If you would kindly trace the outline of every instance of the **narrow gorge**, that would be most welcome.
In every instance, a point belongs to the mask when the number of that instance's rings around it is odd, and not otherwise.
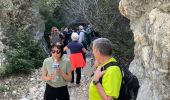
[[[22,35],[19,33],[29,33],[33,36],[32,40],[40,42],[40,46],[43,51],[44,55],[48,56],[48,50],[44,35],[48,34],[50,25],[49,20],[58,25],[59,21],[54,19],[60,18],[61,22],[65,23],[65,26],[74,25],[82,23],[89,23],[93,25],[95,31],[101,32],[101,36],[109,38],[114,44],[117,51],[123,55],[120,55],[126,59],[130,59],[128,65],[130,62],[129,68],[138,78],[141,86],[139,90],[137,100],[170,100],[170,0],[102,0],[37,0],[0,0],[0,75],[4,75],[5,66],[7,62],[5,53],[14,41],[9,39],[14,39],[13,35],[17,36]],[[0,91],[0,95],[5,95],[7,99],[13,99],[13,97],[9,97],[14,94],[11,92],[15,91],[17,95],[17,99],[21,100],[38,99],[43,98],[42,94],[44,83],[40,79],[39,75],[40,71],[38,68],[32,76],[28,76],[23,84],[28,84],[29,81],[31,81],[27,88],[20,93],[28,92],[22,97],[19,96],[16,91],[23,89],[25,87],[22,87],[17,90],[12,90],[4,89],[5,93]],[[81,86],[83,86],[84,94],[86,99],[88,98],[87,89],[88,85],[87,83],[91,78],[84,76],[89,72],[85,70],[85,73],[83,77],[83,82],[87,82]],[[1,85],[6,83],[0,82],[0,89],[1,91]],[[70,90],[72,94],[76,95],[73,90]],[[16,50],[14,43],[12,50]],[[19,82],[25,79],[20,77]],[[71,100],[77,100],[76,98],[72,97]],[[81,100],[85,100],[81,97],[77,97]],[[77,88],[81,93],[81,89]],[[7,84],[11,83],[8,80]],[[17,80],[17,78],[13,80]],[[8,79],[12,81],[12,79]]]

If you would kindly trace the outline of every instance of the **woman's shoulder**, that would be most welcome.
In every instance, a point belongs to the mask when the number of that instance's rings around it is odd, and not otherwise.
[[[76,45],[80,43],[77,41],[73,41],[67,44],[70,45]]]
[[[74,44],[74,41],[72,41],[67,44]]]
[[[45,58],[44,61],[45,62],[51,61],[52,59],[52,57],[47,57],[49,58]]]
[[[69,62],[69,55],[65,54],[63,54],[62,59],[62,61],[67,62]]]

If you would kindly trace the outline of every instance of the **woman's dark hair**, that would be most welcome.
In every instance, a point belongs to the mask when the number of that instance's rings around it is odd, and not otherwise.
[[[61,43],[57,43],[52,45],[50,50],[52,51],[52,50],[55,46],[59,51],[60,49],[61,54],[60,59],[63,55],[63,45],[59,44]]]

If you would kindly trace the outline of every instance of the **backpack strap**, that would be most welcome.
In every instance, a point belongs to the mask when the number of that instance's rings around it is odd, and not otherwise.
[[[101,68],[101,71],[103,71],[107,69],[108,67],[113,66],[117,66],[119,64],[116,62],[110,62],[108,63]],[[95,74],[93,73],[92,73],[91,77]]]
[[[109,67],[114,66],[118,66],[120,65],[116,62],[110,62],[108,63],[101,68],[101,71],[103,71],[107,69]]]
[[[101,71],[103,71],[107,69],[108,67],[117,66],[120,68],[121,72],[122,75],[122,70],[118,62],[110,62],[108,63],[101,68]],[[102,85],[102,81],[103,75],[99,80]]]

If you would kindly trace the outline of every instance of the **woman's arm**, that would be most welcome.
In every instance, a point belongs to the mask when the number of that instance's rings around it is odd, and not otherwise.
[[[67,51],[68,49],[68,47],[66,45],[63,50],[63,51]]]
[[[82,48],[82,50],[85,54],[87,50],[84,48]]]
[[[54,74],[48,75],[48,72],[42,68],[41,71],[42,71],[41,74],[41,79],[44,81],[49,81],[53,79],[54,79]]]
[[[71,75],[72,70],[68,70],[67,73],[64,73],[63,71],[62,75],[65,80],[70,81],[71,81],[72,77],[72,73]]]
[[[68,70],[66,73],[64,72],[59,68],[57,69],[60,74],[65,80],[70,81],[71,81],[72,77],[72,73],[71,75],[72,70]]]

